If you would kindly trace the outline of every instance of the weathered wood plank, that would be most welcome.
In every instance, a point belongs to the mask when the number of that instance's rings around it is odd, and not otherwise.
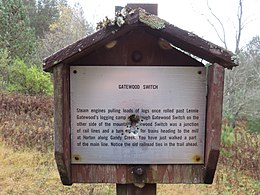
[[[69,124],[70,119],[69,114],[69,97],[68,88],[69,84],[68,71],[66,67],[62,64],[55,68],[53,72],[54,80],[54,119],[55,141],[55,157],[59,173],[63,184],[66,185],[72,185],[71,179],[70,158],[70,151]]]
[[[218,162],[219,152],[221,137],[222,112],[223,97],[224,83],[224,67],[218,64],[214,64],[209,67],[208,78],[208,92],[207,113],[206,136],[206,140],[205,163],[205,177],[204,179],[205,183],[211,184],[213,181],[216,168]]]
[[[140,178],[134,176],[134,168],[140,165],[71,165],[72,171],[72,182],[74,183],[78,182],[79,183],[120,183],[118,184],[140,183]],[[204,165],[142,165],[145,171],[145,177],[141,178],[143,183],[204,183]]]

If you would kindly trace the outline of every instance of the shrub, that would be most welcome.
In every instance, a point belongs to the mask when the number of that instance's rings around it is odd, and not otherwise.
[[[31,66],[27,66],[22,60],[16,59],[13,63],[10,73],[9,82],[7,85],[7,90],[12,92],[14,91],[26,94],[33,95],[42,94],[51,95],[53,91],[53,88],[51,80],[50,74],[45,72],[40,68],[35,65]]]
[[[226,111],[222,127],[221,138],[221,140],[222,144],[227,145],[231,145],[235,141],[234,130],[233,124],[234,118],[232,114],[233,113],[227,112]]]
[[[249,131],[253,132],[260,133],[260,119],[258,118],[252,118],[248,119],[248,127]]]
[[[230,145],[234,143],[235,139],[234,133],[234,129],[233,128],[228,126],[225,126],[222,128],[221,139],[222,144],[226,145]]]

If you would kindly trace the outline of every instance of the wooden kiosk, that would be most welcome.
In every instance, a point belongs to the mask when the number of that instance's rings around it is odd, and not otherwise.
[[[117,194],[156,194],[156,183],[212,183],[218,160],[220,143],[224,78],[224,68],[231,68],[237,65],[233,60],[233,53],[203,39],[190,32],[181,29],[140,8],[135,9],[124,9],[117,16],[114,24],[107,22],[101,30],[74,43],[45,59],[43,67],[45,71],[53,72],[54,84],[55,116],[55,156],[62,183],[67,186],[76,183],[117,183]],[[205,67],[201,60],[211,63],[209,67]]]

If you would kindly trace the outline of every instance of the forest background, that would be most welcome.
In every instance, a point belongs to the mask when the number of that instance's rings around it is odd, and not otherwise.
[[[47,192],[51,194],[61,194],[77,192],[93,194],[113,194],[116,186],[104,184],[83,185],[77,184],[69,188],[61,185],[55,165],[53,154],[53,96],[52,76],[42,70],[42,62],[44,58],[83,37],[95,32],[96,25],[86,20],[83,9],[79,4],[71,5],[65,0],[0,0],[0,162],[0,193],[36,193],[43,194]],[[225,70],[225,84],[221,155],[216,177],[212,186],[196,185],[158,185],[159,194],[171,194],[185,191],[191,194],[203,193],[208,194],[217,194],[221,192],[255,194],[260,192],[259,172],[260,166],[259,136],[260,128],[260,38],[257,34],[244,47],[240,46],[241,37],[250,19],[244,17],[244,8],[246,1],[238,0],[234,6],[237,10],[234,39],[234,52],[238,58],[240,65],[232,70]],[[228,26],[227,28],[218,16],[222,13],[214,13],[209,1],[205,1],[209,12],[206,19],[216,33],[224,48],[229,49],[227,41]]]

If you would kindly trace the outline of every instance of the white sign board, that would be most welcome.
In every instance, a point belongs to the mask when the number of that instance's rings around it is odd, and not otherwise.
[[[133,66],[72,66],[70,70],[71,128],[71,160],[73,164],[195,164],[202,164],[204,160],[205,122],[206,100],[206,75],[204,67],[185,67]]]

